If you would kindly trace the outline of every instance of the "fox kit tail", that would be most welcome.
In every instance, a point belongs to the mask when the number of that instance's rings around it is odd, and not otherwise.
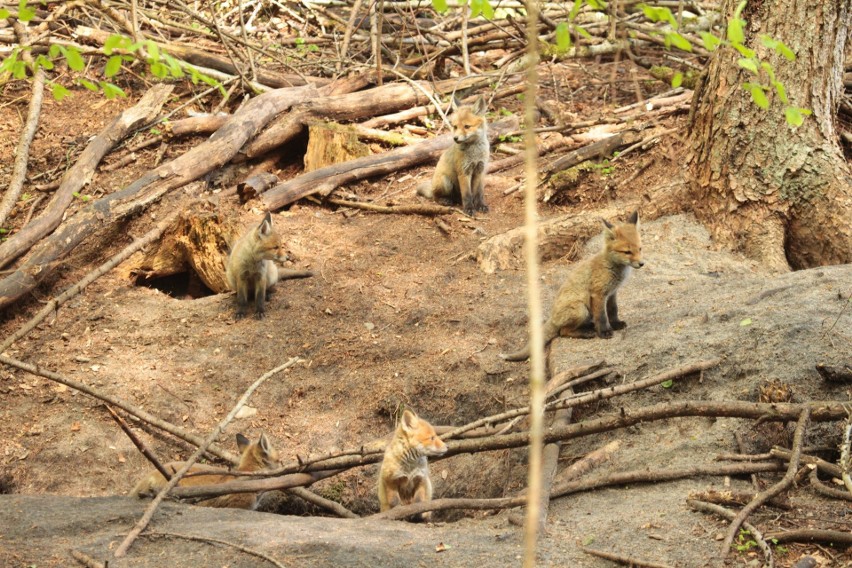
[[[524,361],[530,357],[531,349],[529,341],[526,346],[520,350],[509,354],[500,354],[501,358],[508,361]],[[559,335],[559,330],[549,319],[544,325],[543,331],[544,337],[544,345],[546,346],[555,338]]]

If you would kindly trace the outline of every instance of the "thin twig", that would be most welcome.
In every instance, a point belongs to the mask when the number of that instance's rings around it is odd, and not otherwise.
[[[848,545],[852,543],[852,533],[844,531],[838,531],[818,529],[796,529],[798,530],[780,531],[767,534],[766,538],[779,543],[794,542],[822,542]]]
[[[161,532],[150,532],[140,536],[151,538],[171,537],[215,544],[229,547],[263,559],[272,564],[278,568],[286,568],[285,566],[273,558],[259,551],[246,547],[242,545],[222,540],[205,537],[169,532]]]
[[[719,505],[695,499],[687,499],[687,505],[695,510],[712,513],[731,521],[735,520],[737,516],[736,513]],[[764,555],[765,568],[774,568],[774,560],[772,552],[763,535],[754,525],[743,521],[742,526],[746,529],[762,551]]]
[[[465,214],[457,208],[439,205],[409,205],[385,206],[372,203],[347,200],[335,198],[329,198],[325,201],[335,205],[374,212],[392,214],[415,214],[431,216],[437,215],[456,214],[454,213]]]
[[[213,430],[193,454],[174,475],[170,481],[162,488],[154,499],[149,505],[143,515],[114,553],[115,558],[121,558],[126,555],[127,551],[138,536],[147,526],[157,508],[166,496],[170,490],[174,488],[191,467],[203,454],[219,435],[226,425],[235,417],[237,413],[246,403],[255,390],[263,384],[266,380],[279,372],[292,366],[302,360],[297,357],[293,357],[283,364],[269,371],[256,380],[245,392],[229,413]]]
[[[87,554],[73,548],[70,552],[71,556],[81,564],[87,568],[106,568],[106,563],[98,561]]]
[[[581,546],[580,550],[587,554],[605,559],[632,567],[641,568],[670,568],[670,565],[647,561],[624,555],[615,554],[615,553],[597,550]]]
[[[794,435],[791,458],[787,470],[782,480],[756,495],[754,499],[739,512],[730,525],[720,550],[721,557],[724,558],[729,554],[731,547],[740,527],[750,514],[768,500],[790,487],[798,471],[805,432],[809,421],[811,412],[806,406],[801,412]]]
[[[306,501],[331,512],[342,518],[356,519],[360,517],[339,503],[325,498],[303,487],[294,487],[286,491]]]
[[[105,405],[105,407],[112,417],[137,448],[143,455],[168,482],[171,478],[171,473],[162,464],[140,438],[133,433],[129,426],[109,405]]]
[[[816,465],[812,465],[813,468],[809,475],[809,481],[816,492],[827,497],[848,501],[852,501],[852,496],[849,492],[835,489],[824,484],[819,480],[818,473],[818,469]]]

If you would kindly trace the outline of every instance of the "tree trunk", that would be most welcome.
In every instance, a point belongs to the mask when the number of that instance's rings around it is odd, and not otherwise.
[[[772,104],[767,111],[757,107],[741,84],[758,80],[737,65],[740,55],[731,48],[720,48],[711,60],[704,83],[696,89],[691,124],[691,146],[686,161],[693,179],[694,212],[719,241],[764,262],[770,269],[783,270],[852,262],[852,177],[837,141],[835,115],[843,90],[844,51],[852,1],[846,0],[813,3],[800,0],[779,0],[761,3],[749,3],[742,17],[747,20],[745,45],[754,50],[762,60],[770,63],[786,89],[790,105],[807,108],[814,112],[797,130],[786,124],[781,100],[767,91]],[[792,63],[761,44],[761,33],[782,41],[797,55]],[[724,0],[722,12],[731,17],[738,0]],[[764,72],[759,82],[769,84]]]

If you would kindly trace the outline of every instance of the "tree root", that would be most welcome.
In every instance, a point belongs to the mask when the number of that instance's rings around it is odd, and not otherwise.
[[[585,547],[580,547],[580,550],[587,554],[612,561],[617,563],[626,565],[631,567],[642,568],[670,568],[669,565],[648,561],[641,560],[636,558],[604,551],[592,549]]]
[[[256,550],[231,542],[205,537],[169,532],[161,532],[149,532],[140,536],[150,538],[177,538],[225,546],[265,560],[278,568],[285,568],[287,567],[270,556]]]
[[[695,499],[687,499],[687,505],[694,510],[712,513],[731,521],[736,520],[737,514],[719,505]],[[748,531],[764,554],[765,568],[773,568],[774,564],[774,559],[771,549],[767,543],[766,539],[756,527],[748,522],[742,521],[742,526]]]

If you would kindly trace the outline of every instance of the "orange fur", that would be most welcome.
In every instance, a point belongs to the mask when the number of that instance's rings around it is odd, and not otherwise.
[[[234,243],[226,265],[226,278],[231,289],[236,292],[238,308],[236,317],[240,318],[245,315],[250,295],[254,299],[256,307],[256,315],[258,319],[263,317],[265,309],[264,303],[270,290],[278,280],[278,269],[273,261],[279,258],[278,253],[280,238],[273,228],[271,214],[267,213],[260,224],[246,233]]]

